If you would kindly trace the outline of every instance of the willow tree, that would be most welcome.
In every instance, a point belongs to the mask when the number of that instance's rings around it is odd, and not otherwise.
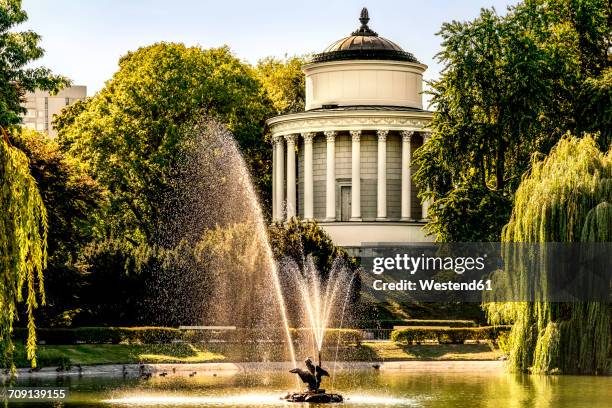
[[[518,189],[509,223],[503,228],[502,242],[538,243],[555,242],[612,242],[612,150],[605,154],[599,150],[593,138],[588,136],[581,139],[565,136],[544,160],[535,163],[523,179]],[[542,373],[580,373],[587,374],[607,372],[607,359],[610,347],[610,311],[608,302],[559,303],[544,301],[532,302],[504,302],[484,304],[491,323],[513,322],[508,342],[509,364],[512,370]],[[525,274],[522,279],[534,278]]]
[[[11,339],[13,328],[13,322],[16,318],[17,303],[26,300],[28,334],[26,347],[28,359],[32,361],[32,366],[36,365],[35,355],[36,341],[34,318],[33,313],[39,302],[44,304],[43,270],[46,263],[47,214],[35,181],[30,173],[28,160],[24,153],[10,145],[5,131],[1,127],[3,134],[0,143],[0,319],[0,350],[3,366],[12,366],[13,345]]]

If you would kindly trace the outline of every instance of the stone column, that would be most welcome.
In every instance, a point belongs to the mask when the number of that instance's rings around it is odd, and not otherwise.
[[[401,131],[402,139],[401,185],[401,221],[411,221],[411,192],[412,188],[411,169],[411,138],[414,133],[413,131]]]
[[[428,211],[431,204],[431,199],[424,199],[422,203],[422,220],[427,220],[428,218]],[[431,136],[431,132],[423,132],[422,135],[423,140],[423,144],[427,143]],[[429,191],[429,185],[426,190]]]
[[[377,130],[378,142],[377,184],[377,221],[383,221],[387,220],[387,204],[386,171],[386,138],[388,134],[388,130]]]
[[[315,136],[315,133],[303,133],[302,135],[304,142],[304,220],[314,220],[313,201],[314,194],[313,191],[313,140]]]
[[[276,202],[277,213],[277,217],[275,221],[282,222],[283,218],[284,210],[283,204],[284,200],[284,147],[283,136],[278,136],[275,141],[276,145],[276,153],[277,163],[275,176],[277,189],[276,194],[274,198]]]
[[[297,135],[286,135],[285,137],[287,144],[287,203],[286,207],[287,221],[296,216],[296,173],[295,150]]]
[[[276,221],[278,217],[277,201],[276,198],[277,193],[276,176],[278,162],[277,164],[277,154],[276,139],[274,136],[272,139],[272,145],[273,155],[272,162],[273,160],[272,167],[272,221]]]
[[[351,131],[350,132],[352,139],[352,160],[351,158],[352,168],[351,193],[352,194],[351,201],[351,216],[350,221],[361,221],[361,207],[360,170],[361,166],[360,157],[360,142],[361,130]]]
[[[335,179],[335,139],[337,132],[333,131],[324,132],[327,140],[326,174],[326,221],[336,221],[336,202]]]

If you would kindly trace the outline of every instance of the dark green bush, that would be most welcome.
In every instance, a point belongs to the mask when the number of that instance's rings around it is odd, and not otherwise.
[[[141,343],[145,344],[168,343],[178,340],[183,340],[186,331],[174,328],[162,327],[81,327],[77,328],[39,328],[36,330],[38,342],[41,343],[57,345],[64,344],[76,344],[80,343],[95,344]],[[22,327],[14,330],[13,336],[16,341],[24,342],[27,332]]]
[[[509,330],[509,326],[462,327],[421,327],[415,326],[392,331],[391,340],[398,343],[407,344],[415,344],[428,341],[436,341],[440,344],[461,344],[468,340],[478,341],[485,340],[495,341],[501,332]]]
[[[56,328],[52,329],[44,328],[37,328],[36,331],[37,340],[39,343],[43,342],[47,344],[77,344],[77,336],[74,329],[64,328]],[[27,328],[15,328],[13,331],[13,339],[17,342],[23,343],[27,337]]]
[[[354,322],[357,327],[374,329],[378,328],[383,329],[393,328],[397,326],[407,326],[411,327],[416,326],[433,326],[456,327],[476,327],[476,322],[472,320],[436,320],[414,319],[396,319],[394,320],[363,320]]]
[[[165,344],[177,341],[182,341],[191,343],[202,342],[215,342],[248,343],[260,339],[272,339],[281,342],[285,341],[284,335],[280,337],[263,330],[238,328],[234,330],[193,330],[164,327],[80,327],[76,328],[37,328],[37,338],[39,343],[56,345],[85,344]],[[340,344],[359,343],[362,339],[362,331],[355,329],[328,329],[325,334],[325,345],[336,344],[339,340]],[[307,343],[310,339],[310,332],[306,329],[291,329],[292,339],[299,343]],[[27,337],[27,331],[22,328],[15,328],[13,335],[15,341],[24,342]]]

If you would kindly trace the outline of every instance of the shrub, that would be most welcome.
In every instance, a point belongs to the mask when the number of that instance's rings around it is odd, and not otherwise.
[[[357,329],[345,329],[329,328],[331,329],[326,329],[324,337],[324,346],[334,346],[339,343],[344,345],[349,344],[360,344],[363,338],[362,331]],[[291,328],[291,336],[294,342],[300,344],[304,344],[312,340],[310,330],[305,328],[297,328],[299,329]]]
[[[43,328],[37,329],[37,337],[39,343],[52,344],[56,345],[84,343],[89,344],[105,344],[134,343],[152,344],[159,343],[169,343],[175,340],[183,340],[184,331],[175,328],[161,327],[80,327],[78,328]],[[15,340],[23,342],[27,333],[26,329],[21,328],[14,330],[14,336]]]
[[[467,340],[472,340],[476,341],[487,340],[495,341],[501,332],[509,330],[509,326],[464,327],[419,327],[418,326],[394,330],[391,335],[391,340],[398,343],[409,344],[417,344],[427,341],[436,341],[440,344],[462,344]]]
[[[261,339],[278,337],[263,329],[251,329],[239,328],[232,330],[194,330],[165,327],[80,327],[76,328],[37,328],[37,336],[38,342],[52,345],[89,344],[165,344],[180,341],[192,343],[201,342],[215,342],[246,343]],[[351,329],[327,329],[325,335],[325,345],[335,345],[338,341],[342,344],[360,343],[362,336],[361,330]],[[306,329],[291,329],[292,338],[296,342],[304,344],[310,341],[310,332]],[[23,343],[27,337],[27,329],[21,328],[16,328],[13,333],[14,340]],[[278,339],[281,343],[285,341],[284,336]]]
[[[422,326],[433,327],[431,326],[450,327],[459,327],[463,328],[468,327],[476,327],[475,321],[471,320],[440,320],[410,319],[405,320],[401,320],[385,321],[390,322],[392,326],[408,326],[406,327]]]

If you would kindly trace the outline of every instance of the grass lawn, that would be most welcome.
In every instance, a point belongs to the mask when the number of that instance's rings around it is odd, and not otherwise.
[[[193,363],[216,362],[238,362],[247,354],[255,357],[258,353],[254,350],[248,353],[241,353],[236,345],[218,344],[146,344],[140,345],[118,344],[45,345],[39,345],[37,351],[38,367],[58,366],[60,361],[69,361],[71,365],[126,364],[142,362],[147,363]],[[358,346],[339,348],[338,361],[385,361],[418,360],[496,360],[501,354],[486,344],[453,344],[403,345],[390,342],[365,342]],[[15,362],[18,367],[29,367],[23,347],[18,344]],[[278,353],[269,349],[268,357],[274,360],[282,360],[283,353],[278,349]],[[329,348],[324,354],[335,355],[335,348]]]
[[[397,361],[404,360],[496,360],[501,356],[500,352],[487,344],[438,344],[416,345],[403,345],[390,342],[366,342],[361,345],[362,352],[371,354],[367,360],[393,360]],[[365,356],[362,356],[361,360],[365,360]]]

